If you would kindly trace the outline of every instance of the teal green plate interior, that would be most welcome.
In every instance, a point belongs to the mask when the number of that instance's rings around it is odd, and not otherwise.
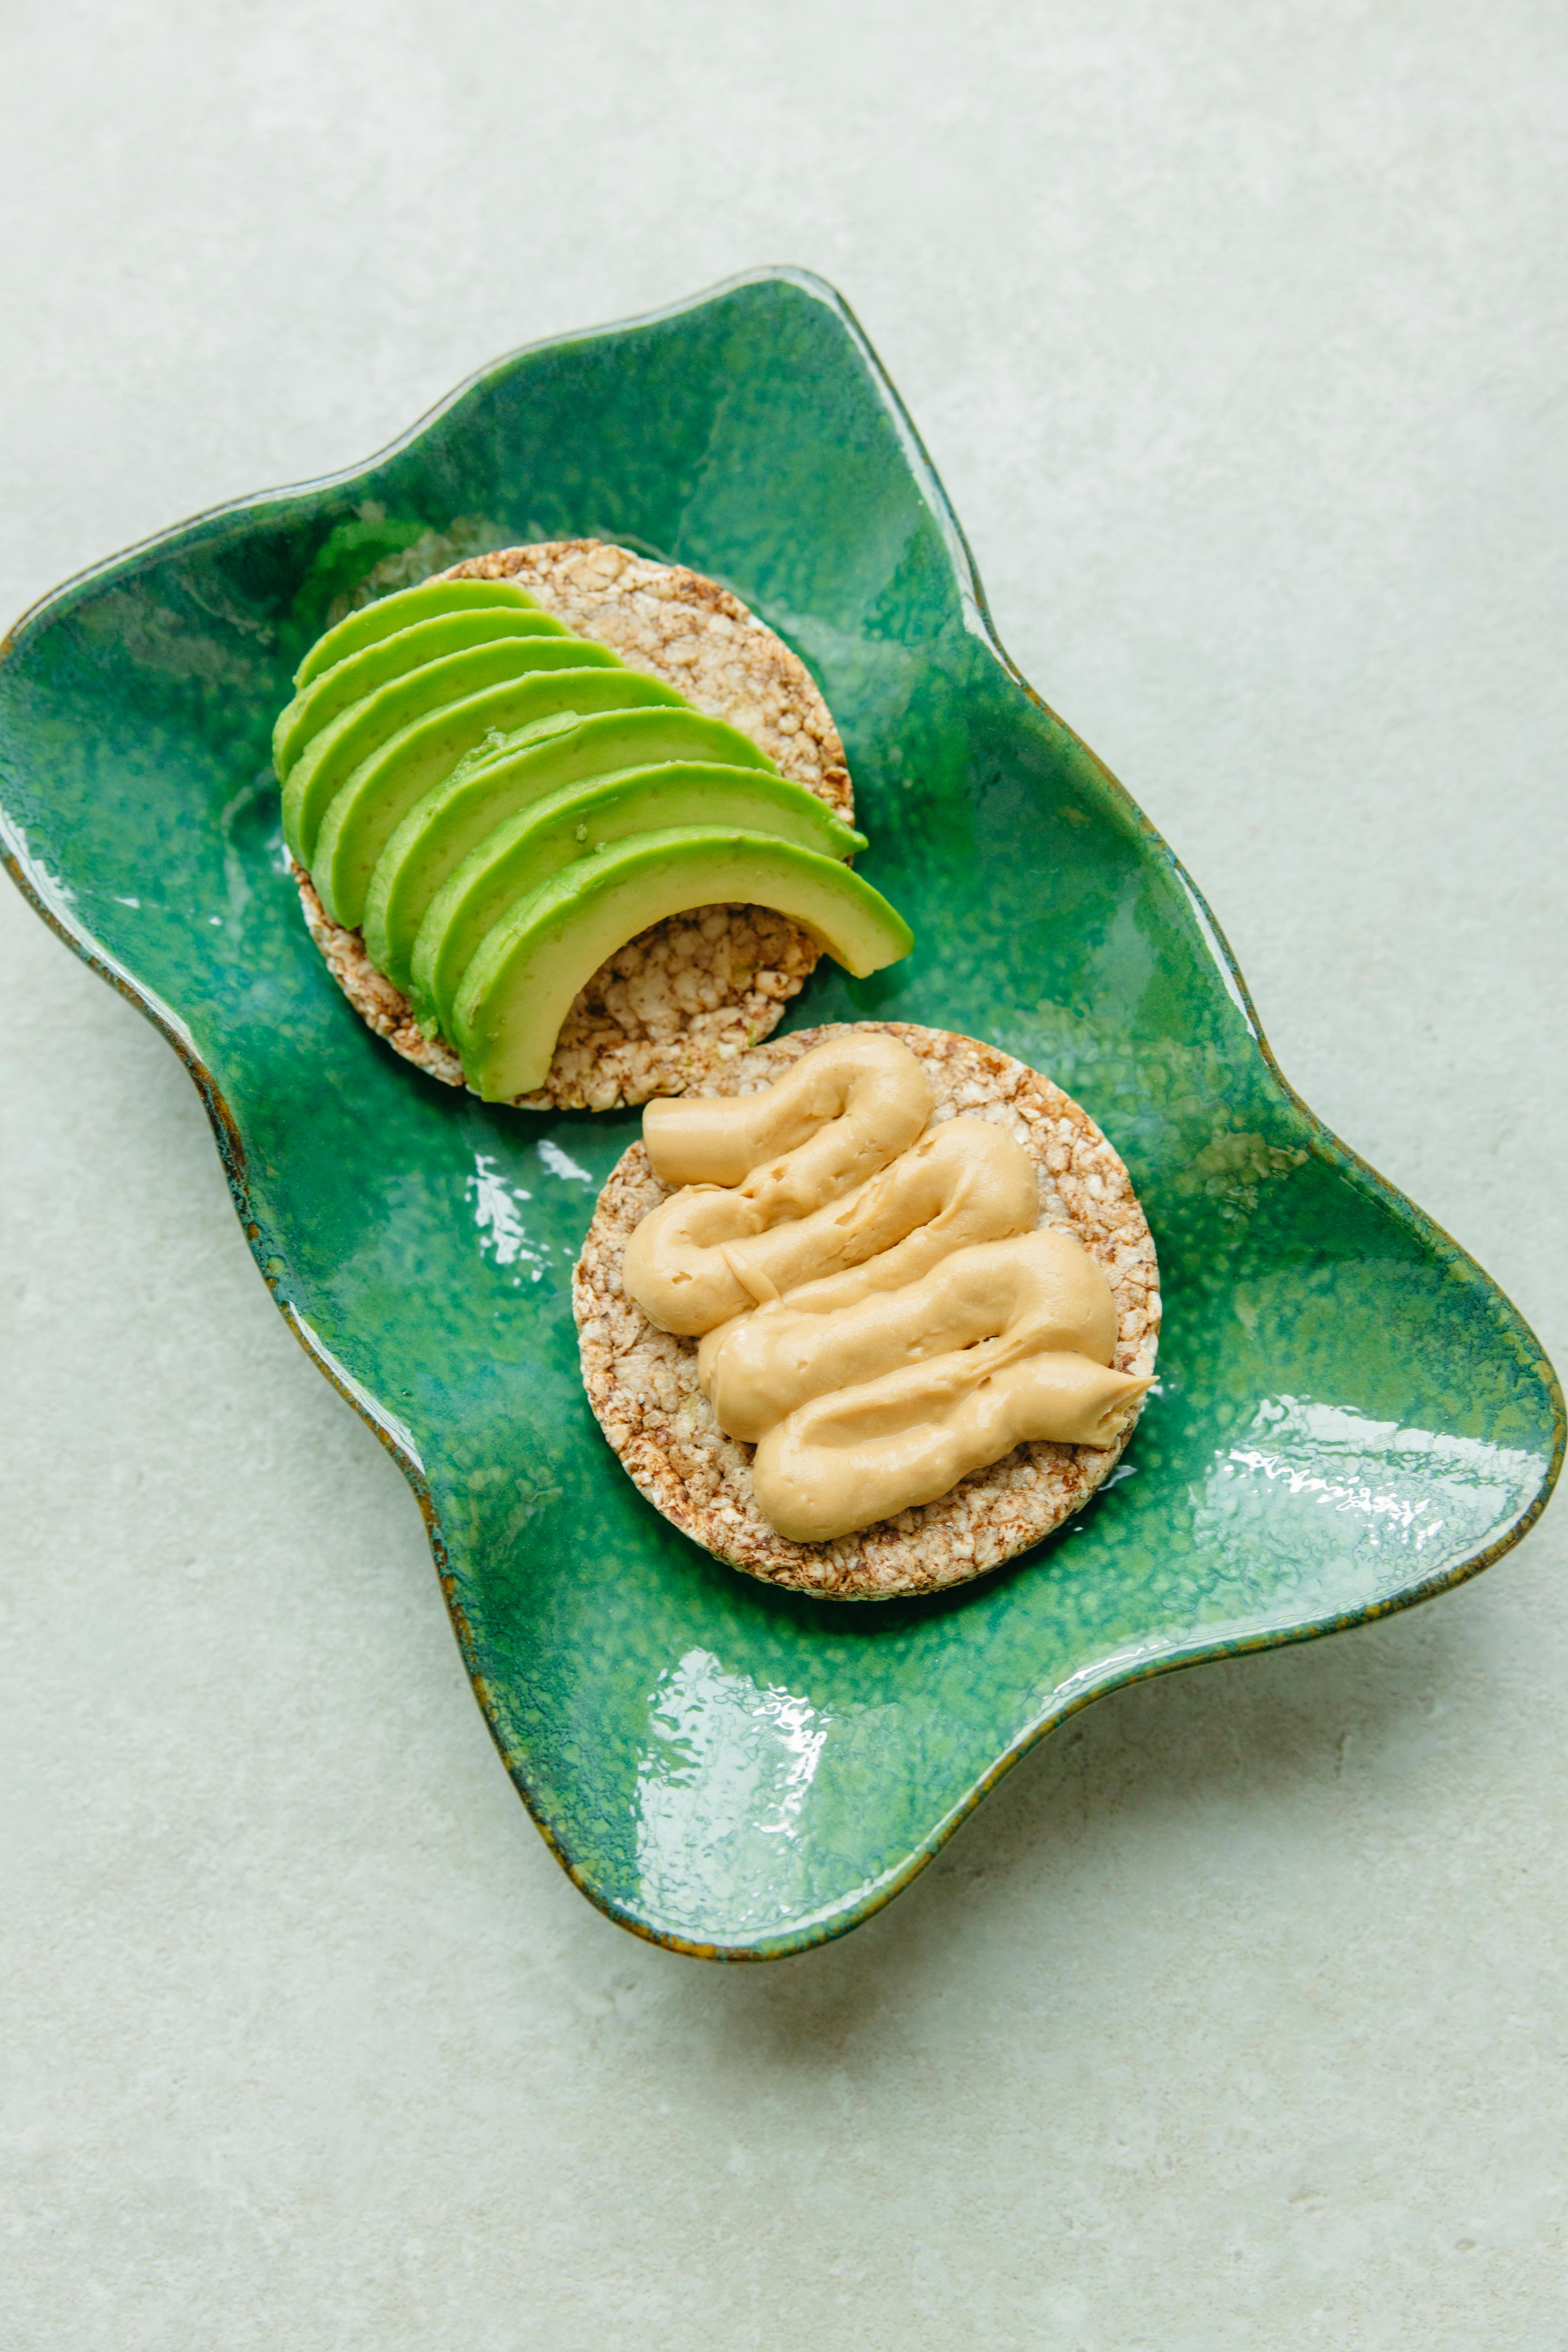
[[[784,1955],[854,1926],[904,1885],[1024,1748],[1088,1699],[1161,1668],[1338,1629],[1438,1591],[1499,1556],[1541,1511],[1562,1456],[1562,1395],[1531,1329],[1472,1260],[1326,1131],[1279,1076],[1213,919],[1167,847],[1102,766],[1024,683],[996,644],[962,534],[896,397],[849,313],[820,280],[767,271],[657,316],[525,351],[483,372],[389,451],[355,472],[205,515],[68,584],[19,625],[0,663],[0,783],[14,874],[57,929],[163,1027],[203,1091],[251,1249],[285,1317],[397,1456],[420,1500],[467,1666],[507,1769],[582,1890],[624,1925],[685,1950],[734,1958]],[[870,849],[861,867],[914,924],[916,954],[861,983],[825,963],[791,1011],[794,1024],[888,1015],[974,1034],[1047,1071],[1081,1101],[1126,1157],[1158,1242],[1165,1296],[1160,1385],[1111,1486],[1054,1539],[968,1588],[923,1602],[836,1606],[771,1590],[716,1564],[645,1506],[599,1437],[578,1381],[568,1276],[600,1183],[638,1128],[637,1115],[531,1117],[456,1096],[400,1063],[350,1012],[307,940],[283,857],[268,737],[293,667],[344,572],[458,517],[476,543],[598,535],[721,577],[803,655],[843,729]]]

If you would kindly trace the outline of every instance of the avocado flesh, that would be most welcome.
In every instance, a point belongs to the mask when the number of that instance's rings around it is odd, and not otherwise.
[[[573,730],[583,722],[578,712],[566,711],[531,721],[522,727],[511,729],[493,728],[458,763],[452,775],[466,775],[531,747],[545,738]]]
[[[417,1016],[448,1031],[465,971],[490,930],[510,909],[574,860],[594,857],[609,845],[637,834],[682,828],[739,829],[776,838],[840,861],[867,847],[865,837],[837,819],[807,788],[771,772],[673,762],[563,788],[499,824],[467,856],[433,899],[413,949],[411,994]]]
[[[500,823],[564,785],[674,760],[772,772],[772,764],[752,740],[723,722],[684,709],[646,709],[553,722],[521,742],[507,741],[495,758],[477,751],[409,810],[378,861],[367,897],[364,922],[366,946],[374,962],[401,988],[408,984],[416,935],[434,897],[466,856]]]
[[[351,927],[362,922],[370,879],[381,854],[410,807],[493,730],[513,728],[564,711],[588,711],[679,704],[679,695],[663,682],[616,665],[601,665],[509,679],[425,714],[375,748],[348,776],[320,823],[310,867],[312,880],[328,915]]]
[[[299,692],[282,712],[273,732],[273,761],[281,780],[307,741],[340,712],[388,681],[446,655],[503,637],[525,635],[571,637],[563,625],[540,610],[480,605],[470,610],[434,616],[376,640],[321,674]]]
[[[487,688],[536,671],[620,667],[609,649],[572,637],[523,637],[495,640],[445,656],[385,683],[337,715],[301,749],[285,781],[282,803],[285,838],[305,864],[314,865],[317,835],[328,808],[352,772],[392,737],[422,716]]]
[[[510,1101],[538,1089],[547,1076],[563,1022],[576,994],[605,960],[647,926],[684,910],[727,901],[766,905],[795,920],[854,975],[863,976],[902,958],[913,945],[910,929],[887,901],[845,865],[780,840],[744,831],[684,827],[638,835],[568,866],[503,919],[486,938],[464,976],[457,996],[452,1034],[469,1082],[487,1101]]]
[[[437,579],[395,593],[356,611],[324,634],[310,649],[294,675],[295,688],[301,688],[342,661],[384,636],[431,617],[485,607],[542,609],[530,593],[510,581],[468,579],[445,581]]]

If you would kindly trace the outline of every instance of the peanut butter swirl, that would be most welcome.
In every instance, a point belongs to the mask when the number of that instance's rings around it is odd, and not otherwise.
[[[666,1101],[648,1106],[644,1141],[660,1180],[683,1187],[641,1221],[627,1244],[622,1277],[627,1293],[660,1329],[700,1338],[699,1381],[724,1432],[758,1446],[752,1466],[756,1503],[775,1531],[793,1542],[825,1542],[936,1497],[1026,1441],[1102,1446],[1113,1444],[1149,1383],[1112,1369],[1117,1312],[1107,1276],[1070,1234],[1039,1224],[1038,1184],[1027,1152],[1000,1126],[962,1116],[930,1125],[934,1097],[916,1056],[887,1034],[847,1032],[804,1055],[780,1082],[749,1097]]]

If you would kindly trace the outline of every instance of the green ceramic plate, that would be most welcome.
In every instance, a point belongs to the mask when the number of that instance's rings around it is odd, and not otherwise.
[[[0,665],[0,777],[13,872],[45,917],[165,1032],[204,1094],[250,1246],[284,1316],[398,1458],[420,1500],[467,1666],[504,1761],[548,1840],[585,1894],[623,1924],[685,1950],[736,1958],[783,1955],[853,1927],[904,1885],[1002,1771],[1050,1725],[1114,1685],[1181,1664],[1331,1631],[1431,1595],[1496,1559],[1541,1511],[1563,1451],[1562,1395],[1529,1328],[1473,1261],[1327,1132],[1282,1080],[1208,910],[1157,834],[1001,653],[960,530],[898,400],[845,306],[815,278],[769,271],[649,319],[522,352],[486,371],[368,467],[205,515],[66,585],[18,626]],[[284,863],[267,744],[292,667],[342,586],[400,547],[413,576],[475,546],[581,534],[607,537],[724,578],[807,659],[845,733],[873,879],[914,923],[916,955],[865,983],[824,966],[793,1010],[797,1024],[887,1014],[976,1034],[1051,1074],[1084,1103],[1128,1160],[1158,1240],[1166,1292],[1161,1383],[1113,1485],[1053,1541],[963,1591],[921,1603],[836,1607],[771,1591],[716,1565],[645,1507],[597,1434],[577,1380],[568,1276],[598,1185],[637,1129],[636,1116],[523,1116],[455,1097],[400,1064],[350,1013],[305,937]]]

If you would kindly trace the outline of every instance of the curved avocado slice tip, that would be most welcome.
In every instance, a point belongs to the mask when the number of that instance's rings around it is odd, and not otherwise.
[[[453,1037],[470,1083],[487,1101],[510,1101],[536,1090],[545,1080],[562,1024],[574,997],[605,958],[650,925],[675,913],[729,900],[770,906],[801,924],[848,971],[860,977],[901,959],[914,944],[907,925],[884,898],[845,865],[784,842],[751,832],[687,826],[639,835],[569,866],[521,904],[488,935],[464,977],[454,1010]]]
[[[489,752],[481,745],[408,811],[376,864],[365,903],[365,944],[374,962],[401,988],[409,983],[416,935],[434,897],[465,857],[500,823],[563,786],[668,761],[695,761],[773,772],[771,761],[750,739],[723,722],[684,709],[647,709],[550,720]]]
[[[273,736],[273,761],[281,779],[310,739],[341,711],[393,678],[446,655],[501,637],[523,635],[572,636],[565,625],[542,611],[490,604],[434,616],[381,637],[315,677],[280,713]]]
[[[431,617],[488,606],[542,610],[533,596],[510,581],[468,579],[447,581],[437,579],[395,593],[355,611],[315,641],[293,677],[296,688],[303,688],[333,666],[384,636]]]
[[[412,961],[412,997],[417,1015],[447,1029],[466,970],[491,929],[518,903],[576,859],[593,857],[634,834],[689,827],[739,828],[776,838],[837,861],[866,848],[865,837],[843,823],[805,787],[773,773],[684,762],[669,762],[561,789],[495,827],[462,862],[437,894],[420,929]]]
[[[395,733],[423,715],[506,679],[540,670],[621,667],[608,648],[570,636],[526,636],[493,640],[430,662],[373,690],[333,718],[301,750],[285,779],[282,805],[285,836],[295,855],[313,866],[319,829],[331,801],[353,770]]]
[[[615,664],[510,677],[487,689],[431,710],[380,744],[351,772],[321,822],[310,866],[312,880],[329,916],[351,927],[362,922],[370,878],[384,849],[408,809],[489,733],[568,710],[585,711],[680,704],[677,690],[659,680]]]

